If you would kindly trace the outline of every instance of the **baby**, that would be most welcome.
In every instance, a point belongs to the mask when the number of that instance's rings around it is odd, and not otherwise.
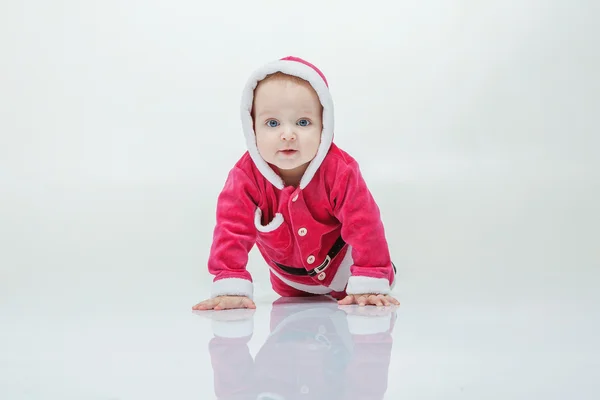
[[[391,260],[379,209],[362,176],[357,161],[333,143],[334,129],[333,104],[325,75],[313,65],[297,57],[287,57],[267,64],[253,73],[246,85],[242,96],[241,117],[248,150],[233,167],[218,198],[216,223],[208,264],[209,272],[214,276],[211,297],[194,306],[194,310],[245,308],[254,308],[252,278],[246,267],[250,250],[255,244],[270,268],[270,281],[275,293],[285,297],[329,295],[343,305],[355,304],[385,306],[400,304],[389,294],[395,283],[396,270]]]

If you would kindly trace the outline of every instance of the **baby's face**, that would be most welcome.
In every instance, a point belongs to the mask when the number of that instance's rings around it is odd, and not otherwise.
[[[299,84],[288,80],[275,79],[261,82],[255,91],[254,102],[254,127],[259,153],[265,161],[277,167],[284,178],[301,177],[311,160],[315,157],[320,143],[322,128],[322,107],[316,93],[309,84]]]

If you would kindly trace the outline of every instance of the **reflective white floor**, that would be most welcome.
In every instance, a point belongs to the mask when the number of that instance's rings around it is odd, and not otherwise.
[[[484,184],[480,182],[413,184],[372,187],[382,209],[395,262],[400,268],[400,283],[395,293],[402,304],[396,311],[351,307],[343,310],[321,298],[301,303],[278,300],[269,289],[266,273],[256,251],[251,254],[250,268],[256,278],[257,308],[256,312],[192,312],[190,307],[207,294],[210,281],[204,268],[214,216],[212,197],[189,187],[11,187],[1,192],[0,233],[0,398],[9,400],[60,399],[402,399],[596,399],[600,397],[599,295],[598,290],[599,247],[598,186],[596,182],[511,182]]]

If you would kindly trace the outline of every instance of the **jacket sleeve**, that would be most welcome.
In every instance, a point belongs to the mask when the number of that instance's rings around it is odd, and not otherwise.
[[[361,294],[365,293],[388,294],[394,278],[394,274],[383,224],[380,217],[380,211],[362,176],[358,164],[354,161],[348,165],[345,165],[339,169],[330,194],[335,217],[342,223],[341,236],[352,248],[353,265],[351,267],[351,273],[346,290],[347,294]]]
[[[230,172],[217,201],[216,221],[208,264],[209,271],[214,277],[211,292],[211,297],[226,295],[238,295],[253,298],[253,287],[252,278],[247,269],[248,255],[256,241],[256,228],[254,224],[254,215],[258,193],[257,188],[242,169],[235,167]]]

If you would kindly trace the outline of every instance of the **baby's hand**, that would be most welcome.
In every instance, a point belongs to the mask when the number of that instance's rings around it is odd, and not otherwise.
[[[243,296],[220,296],[203,301],[192,307],[193,310],[210,310],[241,309],[245,308],[250,309],[255,309],[256,307],[254,302],[250,298]]]
[[[360,306],[371,305],[381,306],[400,305],[399,301],[393,297],[389,295],[377,294],[356,294],[354,295],[349,295],[343,299],[337,302],[339,303],[337,304],[344,305],[359,304]]]

